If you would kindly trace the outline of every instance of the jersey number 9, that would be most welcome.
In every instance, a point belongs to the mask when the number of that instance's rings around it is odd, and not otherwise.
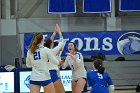
[[[103,79],[103,78],[102,74],[98,73],[97,74],[99,79]]]

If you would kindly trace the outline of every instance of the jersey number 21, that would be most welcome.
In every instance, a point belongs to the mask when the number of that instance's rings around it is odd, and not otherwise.
[[[41,59],[40,55],[40,51],[36,52],[34,52],[34,60],[40,60]]]

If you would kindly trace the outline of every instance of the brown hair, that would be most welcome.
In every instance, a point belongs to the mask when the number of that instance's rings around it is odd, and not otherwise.
[[[74,47],[76,52],[78,52],[79,51],[77,45],[73,42],[68,42],[71,43],[75,46]]]
[[[99,70],[97,71],[101,74],[103,74],[105,70],[104,66],[103,68],[103,63],[101,62],[104,62],[100,59],[96,59],[95,61],[94,59],[94,67]]]
[[[41,43],[41,42],[43,39],[43,34],[41,33],[35,33],[32,39],[31,43],[29,47],[30,52],[33,53],[34,53],[39,43]]]
[[[59,42],[57,41],[52,42],[54,43],[54,46],[52,47],[54,47],[58,46]]]
[[[48,38],[44,40],[44,46],[48,48],[50,48],[52,43],[52,42],[51,38]]]

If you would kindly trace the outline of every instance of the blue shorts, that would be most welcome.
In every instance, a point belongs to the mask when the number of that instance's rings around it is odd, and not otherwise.
[[[46,86],[50,84],[51,82],[52,84],[52,80],[50,78],[49,80],[41,81],[34,81],[30,80],[30,84],[38,85],[42,86]]]
[[[93,86],[90,93],[109,93],[109,91],[107,87],[101,86],[94,86],[96,87]]]
[[[51,78],[53,83],[59,79],[58,75],[56,70],[49,70]]]

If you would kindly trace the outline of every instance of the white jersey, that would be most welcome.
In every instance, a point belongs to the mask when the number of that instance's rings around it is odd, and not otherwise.
[[[59,46],[57,46],[54,48],[52,50],[54,54],[58,61],[62,60],[61,59],[60,54],[57,54],[60,49],[63,48],[64,44],[64,43],[63,39],[60,39],[60,41],[58,45]],[[59,66],[58,68],[59,62],[57,63],[52,60],[49,60],[49,64],[48,67],[49,65],[49,70],[59,70]]]
[[[42,45],[40,45],[37,50],[33,53],[32,53],[28,50],[26,61],[27,68],[28,67],[32,67],[32,71],[31,74],[30,79],[34,81],[42,81],[51,79],[50,76],[48,65],[49,64],[49,60],[51,60],[58,63],[58,61],[55,56],[54,56],[52,51],[48,48],[47,48]]]
[[[72,56],[67,56],[65,61],[63,65],[63,69],[67,67],[67,66],[71,66],[70,67],[72,70],[72,79],[75,80],[76,80],[80,78],[86,78],[86,71],[84,66],[83,57],[81,53],[77,52],[74,56],[76,57],[76,61],[75,61],[70,57]]]

